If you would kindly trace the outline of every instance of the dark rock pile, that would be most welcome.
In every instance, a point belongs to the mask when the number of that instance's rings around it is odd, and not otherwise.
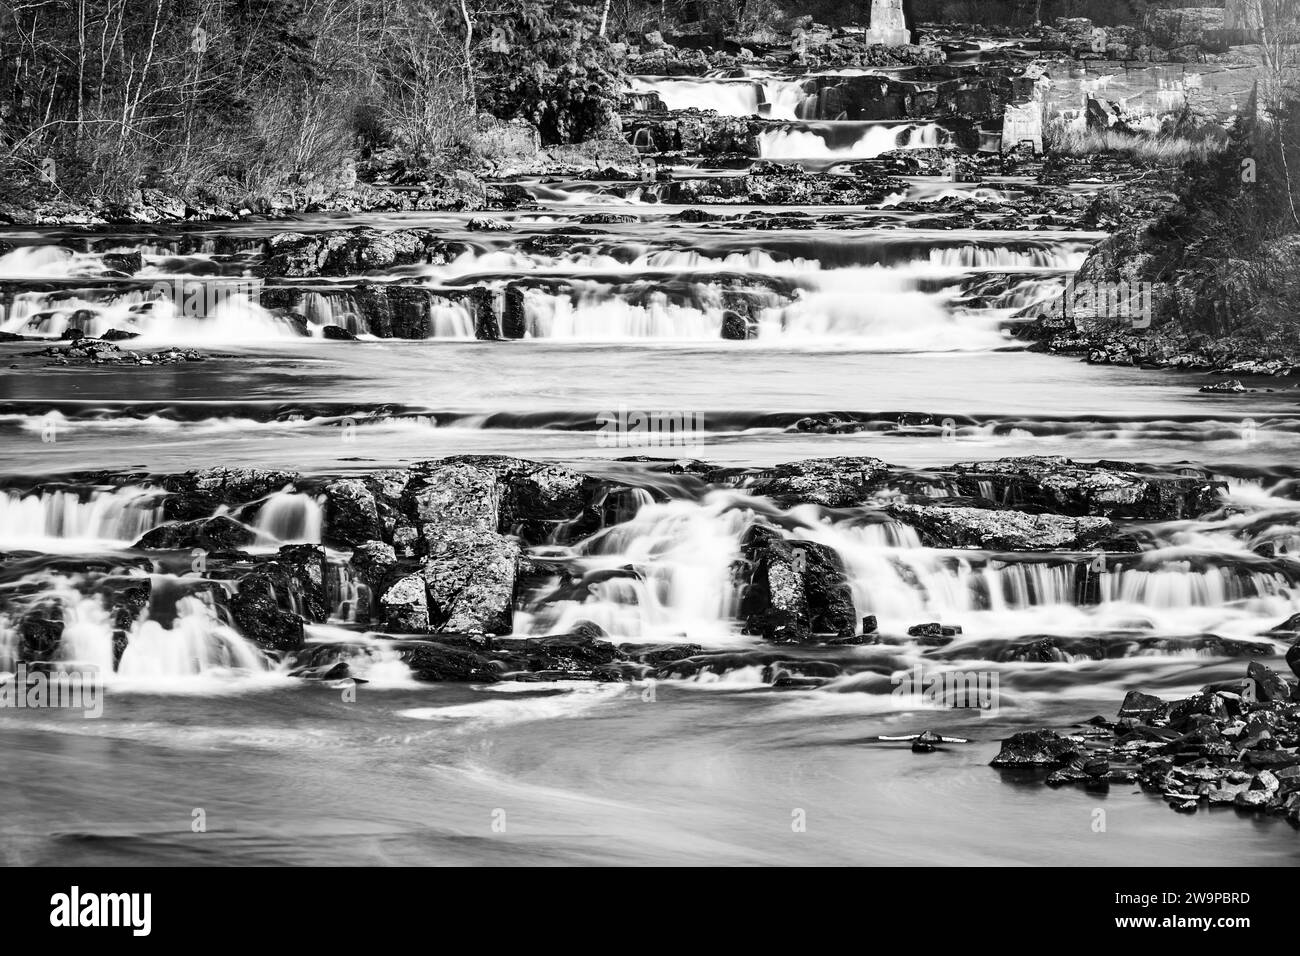
[[[1103,791],[1114,785],[1135,785],[1162,798],[1180,813],[1229,806],[1245,812],[1284,815],[1289,822],[1300,828],[1300,700],[1295,683],[1254,660],[1240,679],[1208,685],[1191,697],[1173,702],[1133,690],[1125,697],[1115,722],[1096,716],[1081,730],[1062,735],[1047,729],[1019,733],[1006,740],[991,765],[1006,770],[1047,771],[1042,780],[1050,787],[1077,786]],[[1300,642],[1287,653],[1288,664],[1300,675]],[[1282,625],[1293,634],[1295,620]]]

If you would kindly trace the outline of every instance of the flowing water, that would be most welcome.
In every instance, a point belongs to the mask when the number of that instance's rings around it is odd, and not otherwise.
[[[1264,380],[1242,395],[1199,394],[1202,377],[1098,366],[1027,352],[1011,333],[1026,311],[1057,293],[1101,235],[933,228],[934,216],[897,210],[899,202],[1013,194],[1027,183],[1010,179],[970,186],[917,177],[880,206],[785,209],[807,221],[753,229],[764,210],[740,204],[713,209],[745,220],[682,222],[658,183],[528,182],[541,209],[499,214],[511,232],[471,232],[468,214],[438,213],[304,219],[293,230],[427,226],[457,245],[446,264],[255,286],[193,316],[167,294],[177,281],[252,283],[261,240],[290,226],[257,222],[190,228],[11,230],[0,264],[1,331],[56,339],[69,329],[136,332],[124,348],[199,345],[208,361],[143,367],[45,365],[32,341],[0,343],[0,597],[0,669],[15,667],[17,619],[32,609],[57,608],[64,625],[57,658],[107,674],[103,717],[58,710],[0,710],[0,741],[22,769],[0,782],[5,863],[631,863],[1291,863],[1296,857],[1289,831],[1219,813],[1182,817],[1141,794],[1041,791],[987,768],[1001,738],[1021,729],[1111,715],[1128,688],[1174,696],[1245,671],[1237,641],[1273,664],[1284,646],[1262,634],[1300,608],[1300,509],[1293,461],[1300,421],[1291,387]],[[166,561],[131,548],[164,520],[165,473],[246,464],[306,476],[225,515],[254,532],[250,552],[321,541],[323,510],[313,480],[449,455],[498,453],[565,463],[624,487],[606,528],[536,548],[589,583],[581,595],[542,586],[519,597],[516,634],[553,634],[590,620],[623,644],[690,640],[711,649],[747,649],[732,570],[745,532],[760,516],[841,556],[859,614],[875,614],[885,635],[931,619],[963,628],[940,655],[906,642],[845,650],[859,666],[817,688],[777,686],[762,666],[715,667],[653,683],[418,684],[386,637],[357,622],[365,587],[345,569],[347,552],[329,551],[330,622],[308,626],[311,642],[351,644],[364,684],[350,703],[337,686],[293,679],[238,631],[187,552]],[[643,454],[749,467],[824,456],[875,456],[908,469],[1038,454],[1210,468],[1229,480],[1219,513],[1150,527],[1142,552],[1098,569],[1091,554],[951,552],[924,547],[911,529],[867,514],[792,508],[619,457]],[[826,164],[946,141],[940,124],[837,121],[818,116],[802,78],[637,78],[633,89],[669,105],[783,120],[761,136],[761,156]],[[918,666],[996,675],[997,713],[933,709],[897,693],[892,676]],[[596,417],[617,408],[680,415],[694,424],[665,447],[606,447]],[[432,302],[421,339],[377,335],[365,307],[373,286],[416,288]],[[872,739],[930,728],[973,740],[927,756]],[[148,581],[150,598],[133,620],[114,620],[104,596]],[[262,307],[257,292],[278,287],[299,296],[301,323]],[[799,420],[834,412],[857,427],[835,435],[800,429]],[[1032,660],[1014,650],[1043,635],[1058,638],[1056,659]],[[517,302],[521,333],[499,341],[508,301]],[[744,341],[722,337],[732,314],[744,317]],[[357,333],[357,342],[325,339],[327,325]],[[1106,835],[1090,828],[1097,806],[1110,814]],[[141,268],[123,272],[120,255],[139,252]],[[676,177],[734,174],[683,166]],[[190,830],[201,808],[208,832]]]

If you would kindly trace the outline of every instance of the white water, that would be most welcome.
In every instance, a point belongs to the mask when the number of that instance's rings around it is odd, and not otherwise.
[[[93,489],[87,493],[70,490],[55,490],[24,494],[9,491],[0,493],[0,543],[8,547],[47,550],[74,550],[87,547],[128,545],[162,522],[162,501],[159,492],[135,486],[109,490]]]
[[[323,523],[323,508],[320,501],[313,496],[286,490],[269,497],[259,510],[253,528],[258,533],[260,544],[320,543]]]
[[[826,522],[808,505],[787,513],[797,526],[789,536],[832,547],[843,563],[858,614],[876,614],[883,634],[903,634],[910,625],[935,621],[964,627],[959,641],[1044,634],[1085,636],[1111,630],[1142,636],[1186,637],[1204,633],[1253,640],[1300,608],[1300,591],[1277,571],[1239,572],[1229,564],[1193,569],[1185,562],[1164,560],[1159,553],[1127,559],[1142,566],[1090,567],[1090,555],[1039,555],[1011,561],[971,551],[952,552],[922,547],[913,530],[897,523]],[[720,647],[740,641],[738,617],[743,583],[733,572],[744,534],[756,517],[746,505],[763,503],[731,492],[711,492],[702,503],[683,501],[644,505],[634,519],[596,535],[572,552],[584,572],[632,567],[637,574],[594,583],[586,600],[536,605],[516,622],[520,633],[559,633],[586,619],[600,625],[617,641],[691,640]],[[1090,576],[1096,578],[1099,604],[1079,603]],[[1241,549],[1229,536],[1218,553],[1231,554]],[[1184,533],[1176,522],[1167,534]]]
[[[629,78],[631,93],[656,93],[668,109],[673,111],[690,109],[709,110],[728,116],[744,116],[759,115],[774,119],[798,119],[801,105],[808,96],[804,91],[802,81],[768,79],[719,79],[633,76]]]
[[[834,130],[835,123],[820,123],[812,129],[787,128],[767,130],[760,134],[760,157],[766,159],[870,159],[895,149],[913,149],[942,146],[946,140],[946,132],[937,124],[847,124],[862,128],[860,134],[847,145],[833,145],[816,129]]]

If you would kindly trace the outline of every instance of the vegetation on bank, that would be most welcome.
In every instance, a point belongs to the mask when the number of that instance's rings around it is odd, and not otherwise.
[[[8,185],[38,183],[69,198],[127,199],[143,185],[186,196],[193,191],[254,196],[312,182],[323,189],[354,180],[356,164],[398,159],[406,169],[463,168],[473,162],[485,116],[529,119],[549,144],[583,140],[609,126],[620,87],[617,60],[606,33],[604,2],[507,0],[70,0],[63,2],[15,4],[0,10],[0,85],[11,93],[0,102],[0,176]]]

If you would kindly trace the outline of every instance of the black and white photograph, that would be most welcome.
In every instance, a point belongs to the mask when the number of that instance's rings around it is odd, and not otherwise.
[[[12,868],[120,868],[621,867],[1220,868],[1224,880],[1098,881],[1097,925],[1192,929],[1233,941],[1266,916],[1228,871],[1300,864],[1300,3],[1295,0],[388,0],[0,0],[0,755],[0,863]],[[167,906],[53,872],[55,891],[23,920],[144,937]]]

